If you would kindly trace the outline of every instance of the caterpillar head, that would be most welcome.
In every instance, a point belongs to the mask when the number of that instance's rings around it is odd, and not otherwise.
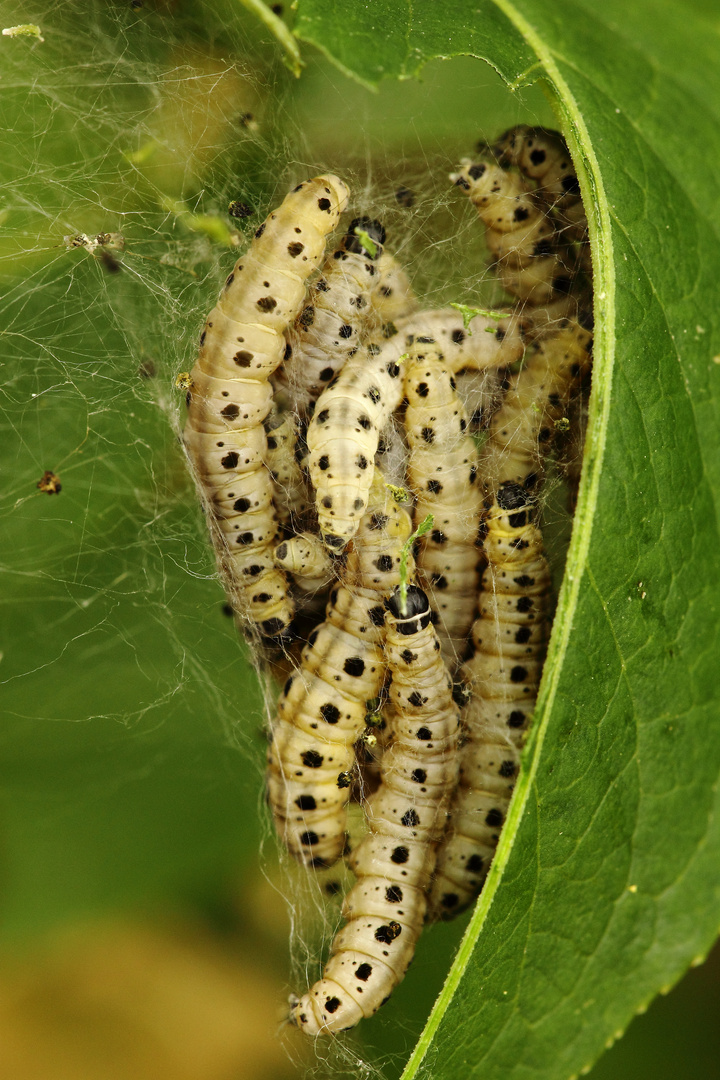
[[[400,587],[396,588],[386,602],[386,609],[394,621],[396,631],[403,636],[411,636],[426,628],[431,622],[432,614],[428,598],[423,590],[413,584],[406,587],[404,598]]]
[[[487,516],[488,521],[500,523],[506,528],[515,529],[522,529],[533,523],[537,508],[537,497],[528,487],[513,481],[506,481],[500,484],[488,509]]]

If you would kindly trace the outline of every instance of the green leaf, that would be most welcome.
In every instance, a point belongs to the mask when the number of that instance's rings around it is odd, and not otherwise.
[[[299,0],[296,34],[324,51],[342,70],[366,85],[416,74],[428,58],[468,54],[486,59],[512,87],[543,77],[579,170],[590,225],[595,275],[596,342],[592,405],[583,483],[533,732],[497,859],[435,1008],[404,1077],[562,1080],[589,1066],[655,994],[673,984],[693,961],[705,956],[720,926],[720,830],[716,794],[720,757],[718,654],[720,563],[717,516],[720,487],[720,309],[717,290],[720,279],[720,44],[716,15],[706,22],[702,5],[530,0],[409,5]]]

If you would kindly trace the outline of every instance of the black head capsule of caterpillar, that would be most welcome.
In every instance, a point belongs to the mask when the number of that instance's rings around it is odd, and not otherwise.
[[[362,255],[373,261],[377,260],[382,253],[386,235],[386,230],[380,221],[364,216],[353,219],[350,224],[347,233],[342,242],[342,246],[346,251]]]
[[[432,620],[432,614],[429,601],[423,590],[416,586],[408,585],[403,604],[403,598],[400,587],[396,588],[386,602],[386,608],[395,621],[397,632],[404,636],[411,636],[426,628]]]
[[[514,522],[513,518],[520,515],[524,515],[527,523],[531,522],[537,510],[537,497],[520,484],[513,481],[505,481],[498,487],[496,498],[497,507],[510,515],[511,524],[521,525],[521,521]],[[491,511],[491,516],[495,516]]]

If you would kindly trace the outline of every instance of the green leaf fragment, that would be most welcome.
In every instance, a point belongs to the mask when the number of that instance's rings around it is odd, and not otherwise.
[[[238,242],[238,235],[228,228],[222,218],[214,214],[199,214],[192,211],[181,201],[170,199],[164,199],[160,202],[164,209],[175,215],[187,229],[193,232],[205,235],[214,242],[227,247],[236,247]]]
[[[45,40],[41,33],[40,27],[35,24],[20,24],[15,26],[4,28],[1,35],[8,37],[28,37],[33,38],[41,42]]]
[[[432,514],[428,514],[404,544],[400,556],[400,565],[399,569],[400,583],[399,587],[400,591],[401,609],[404,614],[406,614],[408,578],[408,563],[414,543],[432,529],[434,522],[434,518]]]
[[[462,316],[464,329],[469,336],[473,336],[470,327],[470,323],[476,316],[480,316],[497,320],[501,320],[507,317],[507,311],[500,312],[496,310],[474,307],[459,303],[450,302],[449,306],[457,310]],[[487,332],[492,333],[496,332],[491,328],[484,328]]]
[[[354,233],[358,238],[371,259],[375,259],[378,251],[378,246],[366,232],[357,226],[354,231]]]

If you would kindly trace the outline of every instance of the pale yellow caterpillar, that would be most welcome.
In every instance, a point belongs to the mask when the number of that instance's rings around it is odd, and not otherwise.
[[[341,856],[345,844],[346,810],[352,780],[356,742],[364,730],[370,702],[378,697],[385,673],[381,644],[384,620],[384,599],[399,582],[401,551],[411,532],[410,518],[387,490],[378,471],[371,489],[367,513],[363,517],[340,584],[332,590],[325,621],[310,634],[297,671],[288,679],[280,699],[268,757],[269,771],[268,780],[269,800],[279,835],[293,855],[307,866],[331,865]]]
[[[385,652],[392,679],[390,686],[389,745],[382,756],[380,788],[366,803],[368,832],[348,860],[358,879],[345,899],[343,913],[346,923],[335,938],[322,978],[292,1006],[291,1020],[309,1035],[346,1030],[377,1011],[403,978],[414,952],[427,910],[425,892],[433,868],[436,845],[443,833],[450,797],[457,778],[458,711],[453,702],[451,681],[439,652],[428,599],[420,589],[410,585],[404,606],[398,590],[387,603]]]
[[[556,427],[590,370],[592,335],[575,320],[562,320],[555,332],[543,338],[528,350],[521,370],[510,378],[507,391],[500,407],[492,416],[489,426],[489,435],[482,461],[483,477],[490,481],[512,481],[536,488],[543,475],[544,461],[556,437]]]
[[[451,174],[450,179],[468,194],[486,228],[486,239],[503,287],[530,306],[542,306],[570,293],[572,289],[572,270],[564,260],[555,225],[544,203],[536,195],[528,181],[517,173],[506,171],[491,161],[475,161],[464,159],[458,172]]]
[[[500,165],[516,166],[525,177],[537,181],[537,194],[553,206],[565,208],[581,201],[580,188],[576,172],[564,138],[559,131],[521,124],[508,129],[488,148],[486,144],[479,144],[478,149],[482,152],[490,149]]]
[[[324,262],[319,279],[313,285],[301,312],[287,335],[289,353],[277,376],[277,383],[282,389],[285,398],[301,416],[307,415],[316,399],[363,340],[367,330],[376,319],[372,300],[379,276],[377,263],[381,256],[386,231],[379,222],[363,217],[353,219],[341,244]],[[369,238],[368,248],[362,245],[362,234]]]
[[[348,199],[348,190],[341,180],[328,174],[298,185],[258,229],[247,253],[238,260],[201,334],[201,349],[191,376],[184,441],[209,518],[224,582],[234,608],[255,623],[262,634],[275,637],[287,631],[294,611],[285,576],[273,563],[272,552],[277,532],[271,476],[264,463],[268,449],[263,423],[270,410],[272,393],[269,377],[283,360],[286,347],[284,332],[299,313],[305,297],[306,282],[323,258],[326,238],[335,228]]]
[[[390,252],[383,251],[378,261],[378,276],[371,295],[371,302],[375,319],[384,327],[389,327],[398,320],[407,318],[419,309],[419,303],[414,293],[407,273]]]
[[[368,495],[373,475],[373,463],[382,431],[402,399],[401,355],[402,343],[398,335],[382,345],[371,343],[349,358],[332,385],[320,397],[307,432],[310,475],[316,491],[316,504],[320,531],[323,541],[332,550],[341,551],[356,532],[367,505]]]
[[[436,874],[429,891],[429,920],[450,918],[467,907],[480,892],[494,854],[519,767],[521,741],[533,711],[544,658],[550,590],[550,578],[541,535],[533,520],[535,512],[534,498],[517,483],[501,484],[488,510],[484,546],[488,562],[483,578],[478,617],[472,631],[474,653],[460,671],[470,697],[463,719],[466,741],[461,751],[459,786],[453,802],[448,834],[439,851]]]
[[[518,124],[504,133],[490,148],[500,165],[515,165],[522,174],[537,183],[536,193],[548,206],[557,222],[557,226],[566,242],[573,240],[580,244],[580,260],[584,269],[590,270],[589,251],[587,240],[587,220],[583,204],[577,175],[564,138],[558,131]]]
[[[408,461],[408,486],[415,496],[415,523],[421,522],[431,513],[434,527],[420,540],[416,557],[420,581],[430,595],[433,609],[438,615],[437,630],[445,659],[453,667],[466,652],[468,634],[476,613],[480,554],[477,547],[483,497],[478,477],[478,453],[474,439],[469,433],[466,413],[456,389],[454,378],[447,369],[438,346],[415,343],[405,363],[405,429],[410,451]]]

